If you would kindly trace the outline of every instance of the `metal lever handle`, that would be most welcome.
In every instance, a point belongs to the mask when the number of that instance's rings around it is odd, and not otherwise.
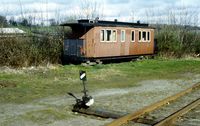
[[[68,95],[69,95],[73,97],[77,100],[78,98],[73,94],[69,92],[68,91]]]

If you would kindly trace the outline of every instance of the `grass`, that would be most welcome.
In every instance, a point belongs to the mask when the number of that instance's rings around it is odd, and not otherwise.
[[[63,120],[69,118],[70,118],[66,113],[65,111],[61,112],[56,110],[53,108],[47,108],[47,109],[35,111],[28,112],[24,115],[22,115],[22,119],[23,118],[26,120],[28,120],[39,123],[40,125],[45,124],[49,124],[54,122],[58,120]]]
[[[15,70],[18,72],[10,72],[0,71],[0,103],[25,103],[37,99],[47,97],[63,95],[69,92],[80,92],[82,89],[81,81],[79,79],[79,70],[85,70],[87,71],[88,87],[90,91],[107,88],[119,88],[132,87],[136,85],[138,81],[157,79],[171,79],[184,78],[183,74],[186,73],[200,74],[200,61],[196,60],[186,60],[182,59],[180,60],[172,59],[168,60],[164,59],[158,59],[154,60],[145,60],[133,62],[120,63],[116,64],[109,64],[103,65],[89,66],[85,67],[80,65],[75,65],[57,66],[52,69],[48,68],[39,68],[30,70],[26,69]]]

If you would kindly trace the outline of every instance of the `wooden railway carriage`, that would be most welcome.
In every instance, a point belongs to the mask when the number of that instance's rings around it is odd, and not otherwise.
[[[91,60],[89,61],[104,60],[111,59],[132,58],[137,57],[143,55],[154,55],[154,28],[149,27],[148,24],[134,23],[123,22],[113,21],[88,20],[78,20],[78,23],[68,23],[60,25],[62,26],[68,26],[72,28],[72,33],[64,41],[64,58],[70,60],[80,61],[84,61]]]

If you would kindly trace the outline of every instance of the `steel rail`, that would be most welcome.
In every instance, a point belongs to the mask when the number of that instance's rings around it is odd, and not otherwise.
[[[162,100],[150,105],[138,110],[138,111],[128,114],[120,118],[115,120],[105,126],[119,126],[128,122],[129,121],[136,119],[142,115],[146,113],[150,112],[168,103],[177,99],[182,96],[187,95],[185,94],[189,93],[194,90],[200,87],[200,82],[195,84],[192,87],[188,88],[187,89],[180,92],[176,94],[166,98]]]
[[[198,99],[192,102],[179,110],[170,115],[157,123],[152,126],[168,126],[172,125],[173,122],[179,117],[187,113],[191,110],[196,107],[200,104],[200,98],[198,98]]]

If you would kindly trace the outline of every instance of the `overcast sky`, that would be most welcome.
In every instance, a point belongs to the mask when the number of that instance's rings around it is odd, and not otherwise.
[[[166,21],[169,16],[169,13],[175,13],[181,15],[183,11],[190,14],[190,15],[195,14],[192,18],[197,21],[197,23],[200,27],[200,22],[198,21],[200,17],[200,0],[96,0],[97,4],[98,11],[100,12],[99,18],[106,20],[112,20],[117,19],[121,21],[135,21],[139,20],[145,22],[156,22],[155,18]],[[93,0],[0,0],[0,15],[7,16],[8,19],[13,16],[16,20],[22,17],[34,16],[37,20],[44,20],[53,18],[61,20],[66,20],[68,16],[72,16],[75,14],[80,13],[81,9],[81,2],[86,1],[95,1]],[[190,16],[186,18],[191,18]]]

